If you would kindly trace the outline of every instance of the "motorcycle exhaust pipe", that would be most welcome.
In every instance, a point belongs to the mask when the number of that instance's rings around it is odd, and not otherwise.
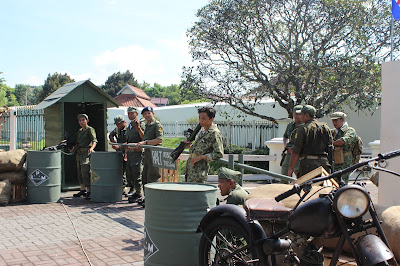
[[[278,255],[285,254],[290,247],[291,243],[291,240],[287,239],[266,239],[264,243],[263,244],[263,250],[265,254],[270,255]]]

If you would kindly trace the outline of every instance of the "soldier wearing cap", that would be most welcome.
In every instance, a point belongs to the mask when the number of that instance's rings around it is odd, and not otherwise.
[[[127,157],[127,170],[126,174],[127,178],[127,185],[130,189],[127,195],[129,203],[135,202],[142,197],[142,161],[143,153],[141,148],[138,147],[128,148]],[[139,143],[144,139],[144,135],[142,127],[138,118],[138,109],[132,106],[127,109],[128,117],[131,121],[127,129],[126,142],[129,143]]]
[[[202,127],[197,135],[195,141],[190,146],[189,151],[190,155],[187,161],[185,178],[187,182],[206,183],[209,169],[209,161],[216,160],[223,156],[223,148],[222,135],[216,124],[213,123],[215,117],[216,111],[213,107],[203,107],[198,110],[199,118],[199,122]]]
[[[145,120],[142,124],[144,131],[143,140],[138,143],[140,148],[140,145],[152,145],[157,146],[162,144],[163,134],[163,128],[161,123],[154,118],[154,109],[150,106],[146,106],[148,107],[143,108],[141,113]],[[155,182],[161,177],[159,169],[153,165],[152,154],[150,149],[146,148],[144,152],[144,158],[142,178],[143,188],[145,184]],[[142,202],[144,203],[144,199]]]
[[[350,166],[353,164],[353,156],[352,152],[353,148],[356,143],[357,139],[357,135],[355,129],[349,126],[345,119],[348,116],[342,112],[335,112],[329,117],[332,119],[332,123],[335,128],[336,129],[332,130],[334,150],[334,156],[333,171],[341,170]],[[341,176],[342,179],[347,185],[350,173],[347,173]]]
[[[300,159],[299,168],[299,172],[298,176],[300,177],[321,166],[327,171],[331,172],[331,166],[328,160],[328,146],[332,144],[333,141],[330,129],[326,123],[320,122],[315,118],[316,110],[312,105],[304,105],[301,111],[301,120],[303,124],[298,127],[295,135],[294,144],[292,148],[292,154],[288,172],[288,176],[292,176],[296,162]]]
[[[288,170],[291,156],[292,148],[292,147],[294,143],[294,137],[298,126],[302,124],[301,121],[301,111],[303,106],[301,105],[296,105],[293,110],[293,117],[294,121],[291,121],[287,126],[285,132],[283,136],[283,144],[285,145],[285,149],[283,153],[284,158],[283,158],[281,166],[281,174],[286,175],[288,174]],[[298,173],[299,163],[297,161],[294,167],[294,172],[297,177]]]
[[[78,197],[83,196],[87,199],[91,199],[90,192],[91,183],[90,176],[90,160],[91,154],[94,150],[98,142],[96,137],[96,133],[94,128],[88,125],[89,120],[87,114],[78,114],[77,118],[78,122],[81,127],[78,131],[77,136],[77,142],[76,147],[76,153],[77,171],[78,179],[80,186],[80,192],[73,194],[74,197]]]
[[[226,201],[227,204],[244,205],[249,193],[248,191],[242,188],[239,184],[242,178],[241,172],[232,170],[224,167],[220,167],[218,174],[218,186],[220,190],[222,196],[227,196]]]
[[[125,119],[122,115],[118,115],[114,117],[114,122],[116,126],[116,128],[112,131],[111,131],[109,135],[109,139],[111,143],[126,143],[126,134],[128,126],[127,125],[125,121]],[[123,160],[123,186],[125,187],[127,186],[126,173],[126,162],[127,161]],[[116,150],[117,151],[125,151],[124,147],[119,145],[112,145],[112,148]]]

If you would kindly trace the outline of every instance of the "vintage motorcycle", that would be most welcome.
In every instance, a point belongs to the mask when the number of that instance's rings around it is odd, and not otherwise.
[[[292,189],[281,194],[273,199],[254,199],[248,200],[243,208],[239,206],[226,204],[217,206],[209,211],[203,218],[198,227],[197,232],[202,234],[199,249],[199,265],[277,265],[283,261],[285,265],[323,265],[324,256],[320,253],[323,247],[317,247],[312,243],[315,238],[335,238],[339,239],[329,265],[337,265],[345,242],[349,244],[355,262],[359,265],[398,265],[396,260],[382,229],[373,203],[364,183],[358,182],[357,177],[353,184],[346,185],[341,181],[339,187],[314,199],[305,198],[310,194],[313,184],[333,178],[339,179],[342,174],[364,167],[370,167],[374,169],[400,175],[381,166],[386,160],[400,155],[400,150],[396,150],[362,162],[324,177],[318,177],[299,185],[294,185]],[[293,209],[287,208],[279,201],[297,193],[301,197]],[[306,240],[299,255],[295,252],[296,242],[300,239]],[[260,223],[265,221],[272,225],[272,231],[265,230]],[[284,227],[278,229],[273,226],[284,223]],[[372,235],[368,229],[371,229],[377,233]],[[368,211],[371,218],[366,217]]]

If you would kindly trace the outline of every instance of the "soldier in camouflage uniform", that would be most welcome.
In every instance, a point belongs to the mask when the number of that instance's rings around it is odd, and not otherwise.
[[[91,154],[94,150],[97,144],[96,132],[95,132],[94,128],[88,125],[89,120],[87,114],[77,114],[78,122],[81,127],[78,131],[77,136],[77,142],[76,146],[71,149],[76,148],[76,153],[77,171],[78,179],[80,186],[80,192],[72,195],[75,197],[85,196],[86,200],[91,198],[90,193],[91,182],[90,177],[90,160]]]
[[[304,105],[301,111],[301,120],[303,124],[298,127],[295,136],[294,145],[292,148],[292,155],[289,167],[288,176],[292,176],[294,170],[294,166],[297,160],[300,160],[298,178],[321,166],[328,172],[330,173],[331,169],[327,156],[328,146],[332,144],[333,141],[330,129],[326,123],[319,122],[315,117],[316,109],[310,105]]]
[[[242,178],[241,172],[232,170],[224,167],[220,167],[218,174],[218,186],[220,190],[222,196],[227,196],[226,201],[227,204],[244,205],[247,198],[248,198],[249,192],[240,186],[239,184]]]
[[[283,156],[284,156],[281,167],[281,174],[283,175],[287,175],[288,173],[289,166],[293,143],[294,145],[294,139],[297,127],[302,124],[300,119],[301,113],[302,105],[298,105],[294,107],[293,112],[293,117],[294,121],[291,121],[287,126],[285,132],[283,136],[283,143],[285,146],[286,154],[285,152]],[[298,174],[299,162],[297,161],[294,167],[294,172],[297,176]],[[281,181],[285,183],[287,182],[285,181]]]
[[[334,155],[333,171],[341,170],[350,166],[353,164],[353,156],[352,151],[356,141],[357,141],[357,136],[356,132],[354,128],[348,126],[348,124],[344,119],[348,116],[342,112],[336,112],[331,115],[332,123],[335,128],[332,132],[333,138],[334,151],[335,157]],[[341,176],[342,179],[347,185],[350,173],[347,173]],[[341,161],[340,157],[345,159]],[[341,152],[342,154],[337,156],[336,154],[340,154]]]
[[[131,188],[127,194],[129,203],[135,202],[142,197],[142,163],[143,153],[141,148],[137,147],[132,147],[128,149],[127,156],[127,185]],[[144,135],[142,126],[139,121],[138,116],[138,109],[135,107],[130,107],[127,109],[128,117],[131,121],[127,129],[126,138],[126,142],[131,144],[140,142],[144,139]]]
[[[206,183],[209,169],[209,161],[216,160],[223,156],[223,147],[222,136],[216,124],[213,123],[216,112],[214,108],[210,107],[203,107],[198,110],[199,116],[199,122],[202,127],[195,140],[191,145],[189,149],[190,155],[186,165],[186,173],[185,178],[187,182]]]
[[[111,131],[109,135],[109,139],[111,143],[126,143],[126,132],[128,127],[122,115],[118,115],[114,117],[114,122],[116,126],[116,128],[112,131]],[[121,158],[123,162],[123,185],[124,189],[127,185],[126,174],[126,161],[122,158],[125,156],[122,156]],[[122,151],[123,155],[124,155],[126,149],[122,146],[116,145],[112,145],[112,148],[117,151]]]
[[[161,123],[154,118],[154,112],[152,106],[148,106],[143,108],[141,113],[145,120],[141,125],[142,129],[144,129],[144,137],[142,141],[138,143],[140,148],[140,145],[152,145],[157,146],[162,144],[163,132],[163,128]],[[144,165],[142,175],[142,182],[143,186],[148,183],[157,182],[160,177],[161,177],[159,168],[153,165],[153,160],[151,151],[149,148],[145,148],[144,155]],[[144,199],[137,202],[144,204]]]

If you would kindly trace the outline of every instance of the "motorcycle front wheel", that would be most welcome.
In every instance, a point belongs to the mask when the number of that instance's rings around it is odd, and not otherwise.
[[[203,228],[204,231],[200,241],[199,252],[199,263],[201,266],[210,265],[259,265],[258,260],[251,250],[249,233],[241,224],[232,219],[232,217],[220,217],[208,225],[207,228]]]

